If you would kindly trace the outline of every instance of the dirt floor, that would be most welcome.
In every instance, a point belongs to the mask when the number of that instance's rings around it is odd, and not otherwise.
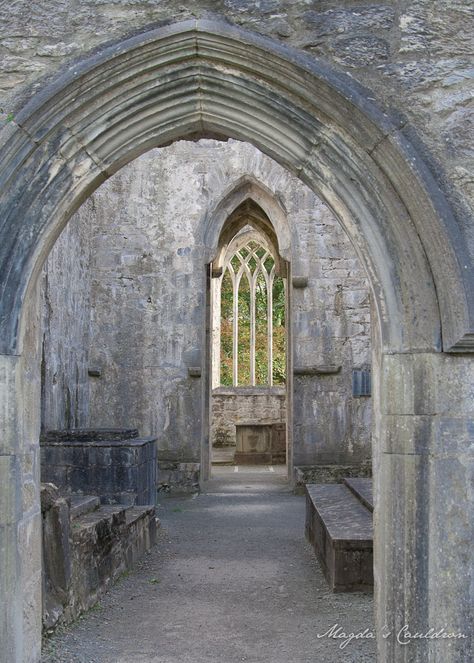
[[[373,628],[373,597],[359,593],[335,595],[329,592],[320,568],[304,535],[305,498],[291,494],[281,468],[250,468],[218,467],[204,493],[190,497],[163,497],[157,511],[162,524],[157,544],[135,570],[119,581],[95,608],[45,642],[43,663],[255,663],[366,663],[375,661],[375,642],[371,639],[354,640],[341,649],[344,640],[321,636],[337,623],[347,634]]]

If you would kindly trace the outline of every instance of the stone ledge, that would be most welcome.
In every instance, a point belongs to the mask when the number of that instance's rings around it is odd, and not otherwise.
[[[341,365],[314,365],[312,366],[295,366],[293,369],[293,374],[296,376],[305,376],[328,375],[333,375],[341,373]]]
[[[83,496],[74,495],[69,498],[70,511],[70,515],[71,519],[75,519],[91,511],[98,509],[100,505],[100,501],[99,497],[95,496]]]
[[[238,386],[234,387],[228,386],[223,386],[217,387],[212,390],[212,396],[264,396],[268,395],[280,397],[286,396],[286,386],[267,386],[263,385],[261,386]]]
[[[97,429],[86,429],[52,430],[47,431],[41,434],[40,440],[40,444],[46,443],[51,444],[67,442],[73,442],[77,441],[82,443],[92,441],[117,441],[128,440],[139,437],[139,430],[134,428],[125,429],[99,428]]]
[[[354,494],[364,507],[368,509],[372,514],[374,509],[372,480],[368,478],[351,478],[345,477],[343,482],[349,489]]]

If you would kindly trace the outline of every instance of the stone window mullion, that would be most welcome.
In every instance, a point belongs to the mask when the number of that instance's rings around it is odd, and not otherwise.
[[[250,279],[250,378],[251,386],[255,386],[256,382],[256,317],[255,313],[256,295],[256,285],[258,270],[256,270]]]
[[[238,300],[238,288],[239,288],[241,272],[237,276],[231,271],[233,287],[233,310],[232,333],[233,344],[232,365],[233,387],[238,386],[238,315],[239,311]]]
[[[224,276],[224,272],[221,277],[212,280],[212,286],[213,289],[212,300],[212,382],[213,389],[221,383],[221,314],[222,284]]]
[[[268,371],[268,384],[271,388],[273,384],[273,291],[274,269],[273,267],[269,275],[264,271],[267,289],[267,349]]]

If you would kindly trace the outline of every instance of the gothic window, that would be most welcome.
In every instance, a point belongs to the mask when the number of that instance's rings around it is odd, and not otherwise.
[[[270,247],[256,237],[256,233],[246,233],[231,242],[220,279],[220,368],[219,383],[224,386],[268,386],[284,384],[286,369],[286,338],[285,331],[286,295],[284,279],[276,274],[275,258]]]

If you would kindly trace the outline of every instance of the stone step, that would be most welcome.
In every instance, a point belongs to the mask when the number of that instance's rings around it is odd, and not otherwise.
[[[123,547],[123,553],[125,557],[128,568],[132,567],[151,546],[156,542],[157,530],[160,526],[160,522],[155,513],[155,507],[152,505],[134,506],[127,508],[126,515],[126,531],[127,529],[126,543]]]
[[[306,484],[306,535],[314,549],[331,590],[335,592],[344,591],[373,591],[373,530],[372,515],[345,484]]]
[[[366,478],[348,478],[343,478],[343,482],[362,504],[372,513],[374,509],[373,502],[373,496],[372,479]]]
[[[124,525],[128,527],[133,525],[141,519],[151,520],[154,519],[157,529],[160,525],[160,521],[155,516],[155,505],[131,506],[118,504],[108,505],[101,505],[100,504],[93,510],[85,511],[74,518],[74,528],[75,532],[88,529],[94,529],[101,523],[107,523],[111,526]]]
[[[126,508],[126,524],[129,525],[134,523],[144,516],[154,516],[155,510],[155,505],[144,505],[142,506],[131,506]],[[160,526],[160,522],[158,518],[154,517],[158,528]]]
[[[110,527],[114,528],[125,525],[126,521],[126,517],[127,505],[101,505],[98,509],[80,516],[74,520],[73,531],[73,538],[75,538],[81,533],[95,529],[100,525],[106,524]]]
[[[73,495],[69,498],[70,504],[70,516],[72,521],[87,513],[94,511],[100,507],[100,499],[98,496],[88,495]]]
[[[74,520],[71,527],[72,541],[72,565],[74,566],[73,581],[69,590],[65,611],[68,615],[68,621],[95,604],[102,594],[126,571],[132,568],[137,562],[156,542],[156,532],[159,525],[155,516],[155,507],[151,505],[137,506],[115,505],[101,505],[96,510],[82,515]]]
[[[59,623],[68,623],[73,620],[82,612],[91,608],[105,591],[146,553],[156,541],[156,532],[160,524],[156,516],[154,505],[132,506],[121,504],[101,504],[98,496],[74,494],[62,497],[54,484],[42,484],[41,503],[43,522],[43,540],[45,584],[45,609],[43,613],[43,626],[49,631]]]

